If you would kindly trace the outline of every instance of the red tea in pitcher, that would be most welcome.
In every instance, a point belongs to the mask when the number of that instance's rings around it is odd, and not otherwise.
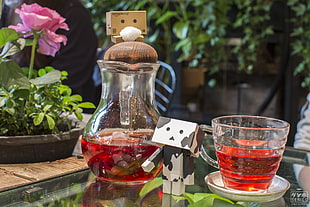
[[[145,172],[140,165],[159,147],[155,145],[144,143],[145,138],[151,136],[142,134],[136,135],[131,135],[127,137],[112,138],[112,134],[110,135],[105,135],[100,137],[92,138],[84,137],[81,144],[84,157],[93,173],[100,179],[111,181],[132,183],[133,182],[137,184],[145,182],[152,179],[158,175],[162,167],[161,161],[151,172]],[[143,136],[144,138],[139,138]]]
[[[251,191],[266,190],[270,185],[272,180],[278,169],[282,155],[276,151],[282,150],[284,149],[254,149],[238,148],[220,145],[218,149],[216,153],[218,158],[220,169],[225,187],[240,190],[247,191]]]

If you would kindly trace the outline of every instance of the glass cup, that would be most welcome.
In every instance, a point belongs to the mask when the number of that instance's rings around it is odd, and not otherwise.
[[[202,124],[201,128],[205,131],[212,131],[215,149],[216,151],[217,161],[213,160],[206,152],[202,146],[201,157],[212,166],[218,168],[220,171],[225,188],[247,191],[264,191],[269,187],[279,167],[285,147],[290,126],[288,122],[273,118],[245,115],[232,115],[214,118],[211,122],[213,127],[211,128]]]

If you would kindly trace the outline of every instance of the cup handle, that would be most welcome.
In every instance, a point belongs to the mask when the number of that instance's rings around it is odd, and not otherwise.
[[[203,145],[201,145],[200,155],[203,159],[205,161],[210,165],[215,168],[219,169],[219,165],[217,161],[210,157],[207,153]],[[213,129],[211,126],[207,125],[200,125],[200,128],[206,133],[206,137],[212,139],[212,135]]]

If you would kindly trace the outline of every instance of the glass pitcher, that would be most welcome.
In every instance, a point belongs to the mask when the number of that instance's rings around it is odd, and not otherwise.
[[[157,176],[163,166],[161,162],[150,172],[144,172],[140,165],[159,147],[150,141],[151,137],[156,126],[159,115],[156,105],[154,91],[156,73],[160,63],[137,63],[131,64],[118,61],[112,61],[98,60],[98,64],[101,70],[103,82],[101,100],[99,105],[87,124],[83,136],[81,144],[84,157],[93,173],[100,179],[127,184],[138,184],[147,182]]]

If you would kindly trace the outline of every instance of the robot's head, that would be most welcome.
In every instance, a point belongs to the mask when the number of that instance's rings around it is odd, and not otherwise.
[[[174,119],[164,117],[160,117],[153,135],[152,140],[154,142],[160,144],[172,146],[179,148],[190,150],[194,154],[198,153],[203,137],[203,134],[199,127],[196,123],[190,122]]]
[[[146,11],[111,11],[106,13],[106,29],[107,35],[120,35],[120,33],[124,28],[129,26],[137,28],[143,33],[141,34],[146,34],[147,32],[146,17]]]

